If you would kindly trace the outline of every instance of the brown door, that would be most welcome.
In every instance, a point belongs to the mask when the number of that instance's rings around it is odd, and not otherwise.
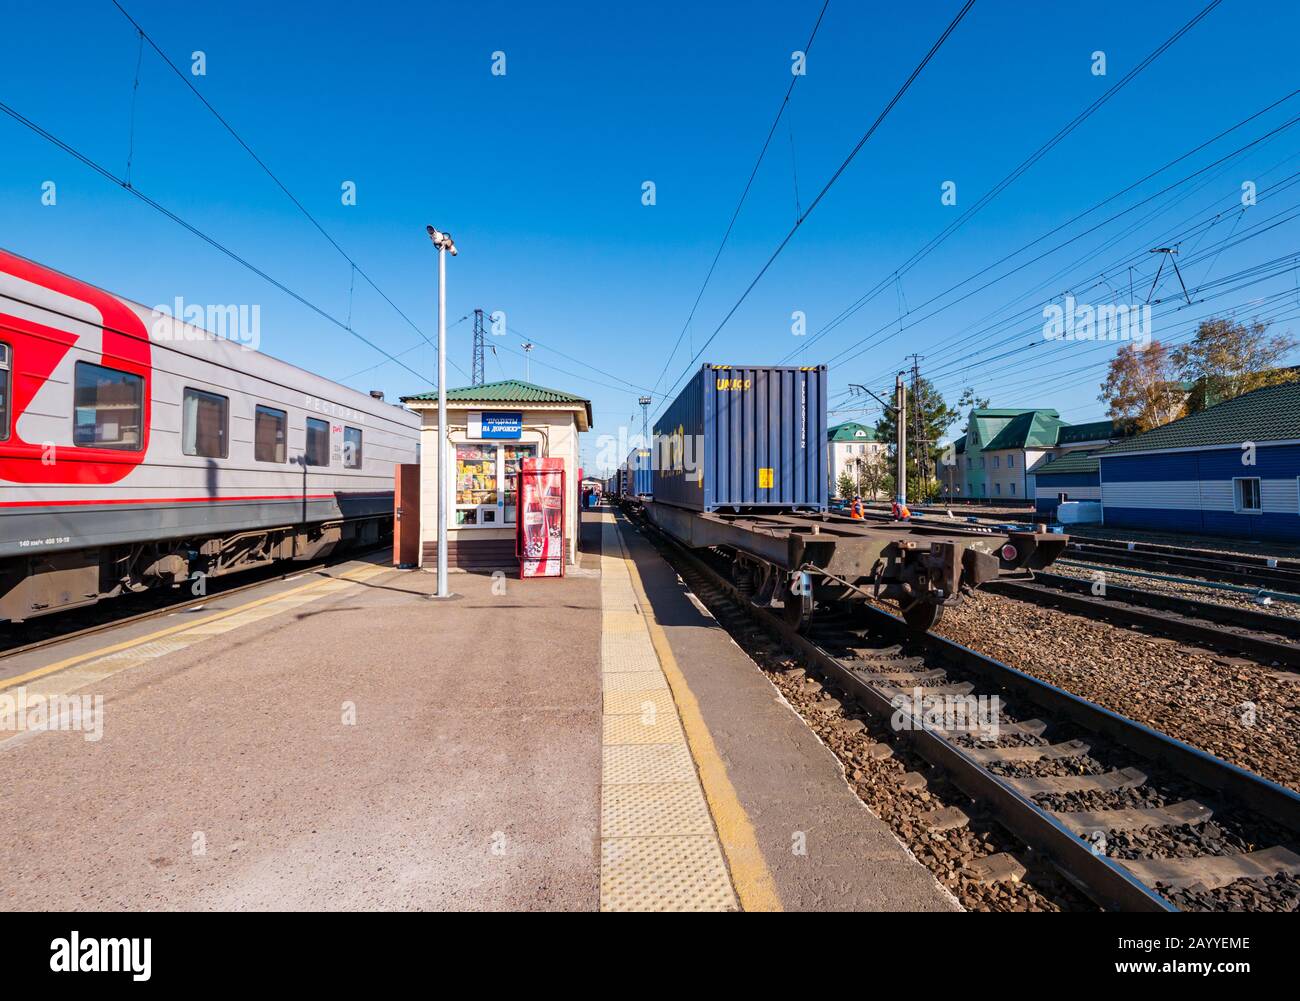
[[[418,565],[420,549],[420,464],[398,464],[395,468],[395,480],[394,565],[400,567],[413,567]]]

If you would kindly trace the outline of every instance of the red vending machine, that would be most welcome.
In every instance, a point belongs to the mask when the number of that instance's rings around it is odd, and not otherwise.
[[[551,577],[564,577],[565,553],[565,476],[563,459],[557,458],[523,458],[518,478],[517,537],[516,551],[520,563],[520,578]]]

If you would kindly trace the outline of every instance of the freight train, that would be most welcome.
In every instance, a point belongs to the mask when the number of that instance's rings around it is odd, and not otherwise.
[[[136,303],[0,250],[0,621],[18,621],[134,591],[263,566],[282,559],[313,560],[347,545],[375,542],[392,530],[394,465],[416,461],[419,418],[400,407],[355,391]]]
[[[655,424],[651,496],[640,498],[648,520],[687,547],[717,551],[730,558],[734,585],[758,605],[780,605],[788,625],[805,631],[818,607],[851,606],[872,597],[895,601],[907,625],[915,631],[926,631],[970,589],[1000,577],[1023,576],[1054,561],[1067,545],[1066,536],[1038,531],[998,532],[979,526],[854,520],[828,511],[826,367],[766,367],[705,364]]]

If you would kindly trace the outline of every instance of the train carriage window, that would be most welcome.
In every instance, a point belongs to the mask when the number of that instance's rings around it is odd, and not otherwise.
[[[257,404],[255,411],[255,460],[260,461],[278,463],[286,462],[286,450],[287,416],[285,411]]]
[[[329,433],[329,427],[328,422],[312,418],[306,418],[306,447],[304,455],[304,464],[310,466],[328,466],[330,458]]]
[[[79,446],[137,450],[142,449],[143,395],[143,379],[139,376],[87,362],[77,362],[75,368],[74,391],[74,443]]]
[[[343,455],[345,468],[354,469],[361,469],[363,464],[362,441],[362,433],[360,429],[344,426],[344,446]]]
[[[229,401],[227,397],[186,387],[183,395],[182,448],[184,455],[216,458],[228,458],[228,419]]]
[[[11,347],[7,344],[0,341],[0,441],[6,440],[10,437],[9,418],[9,403],[11,383]]]

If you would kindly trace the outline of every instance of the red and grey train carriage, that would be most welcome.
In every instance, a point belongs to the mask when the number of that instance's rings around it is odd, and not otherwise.
[[[0,250],[0,622],[87,604],[127,591],[175,583],[198,574],[220,575],[285,559],[315,559],[345,545],[376,541],[391,528],[394,465],[417,461],[417,415]]]

